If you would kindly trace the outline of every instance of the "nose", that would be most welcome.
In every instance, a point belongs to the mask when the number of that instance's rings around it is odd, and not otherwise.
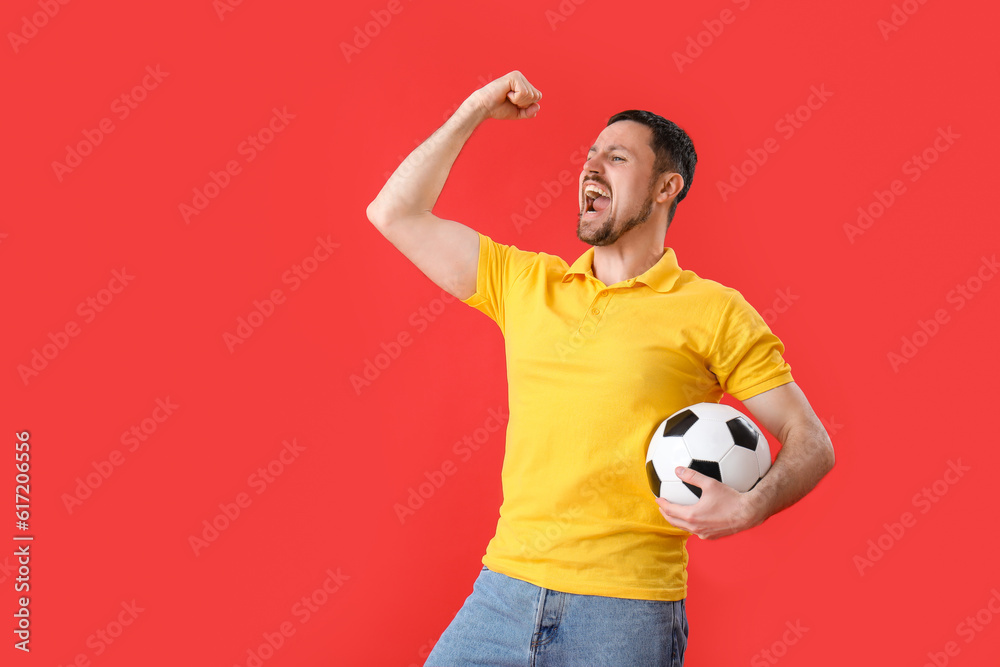
[[[595,152],[587,158],[583,166],[583,170],[585,174],[594,174],[599,173],[602,169],[602,163],[599,154]]]

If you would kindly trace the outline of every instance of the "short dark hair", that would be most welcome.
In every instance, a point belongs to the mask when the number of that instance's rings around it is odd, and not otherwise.
[[[686,132],[673,122],[656,114],[642,110],[626,110],[613,115],[609,120],[607,125],[624,120],[630,120],[648,126],[652,132],[651,148],[653,149],[655,157],[651,182],[666,171],[674,171],[682,176],[684,183],[683,187],[674,200],[668,214],[668,224],[673,219],[677,204],[684,199],[692,183],[697,159],[697,155],[692,141]]]

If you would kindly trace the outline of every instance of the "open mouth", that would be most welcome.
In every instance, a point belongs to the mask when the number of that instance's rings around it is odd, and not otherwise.
[[[594,183],[587,183],[584,187],[584,213],[599,213],[607,209],[611,202],[611,193],[604,187]]]

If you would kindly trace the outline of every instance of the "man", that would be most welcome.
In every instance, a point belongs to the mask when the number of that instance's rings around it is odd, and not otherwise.
[[[834,465],[832,443],[783,361],[784,346],[737,291],[678,268],[674,250],[664,247],[665,232],[692,180],[696,158],[692,142],[678,126],[649,112],[629,111],[612,117],[590,150],[580,176],[578,238],[593,246],[571,265],[554,255],[523,251],[431,213],[458,152],[484,119],[532,118],[538,113],[541,94],[516,70],[474,92],[432,136],[403,161],[368,208],[368,217],[381,233],[435,283],[497,322],[506,340],[510,411],[502,476],[504,498],[495,536],[490,542],[472,592],[436,645],[426,665],[681,665],[687,642],[687,537],[715,539],[753,527],[804,497]],[[702,489],[700,500],[690,507],[672,504],[650,494],[644,471],[645,450],[654,429],[667,415],[695,402],[718,402],[725,392],[735,396],[783,446],[773,466],[752,491],[742,494],[693,470],[678,468],[679,478]]]

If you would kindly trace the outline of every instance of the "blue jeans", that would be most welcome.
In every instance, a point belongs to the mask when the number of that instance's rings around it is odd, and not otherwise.
[[[425,667],[455,667],[478,666],[501,667],[682,667],[688,634],[685,601],[652,601],[557,592],[489,570],[485,565],[473,585],[473,590],[441,636],[425,663]]]

